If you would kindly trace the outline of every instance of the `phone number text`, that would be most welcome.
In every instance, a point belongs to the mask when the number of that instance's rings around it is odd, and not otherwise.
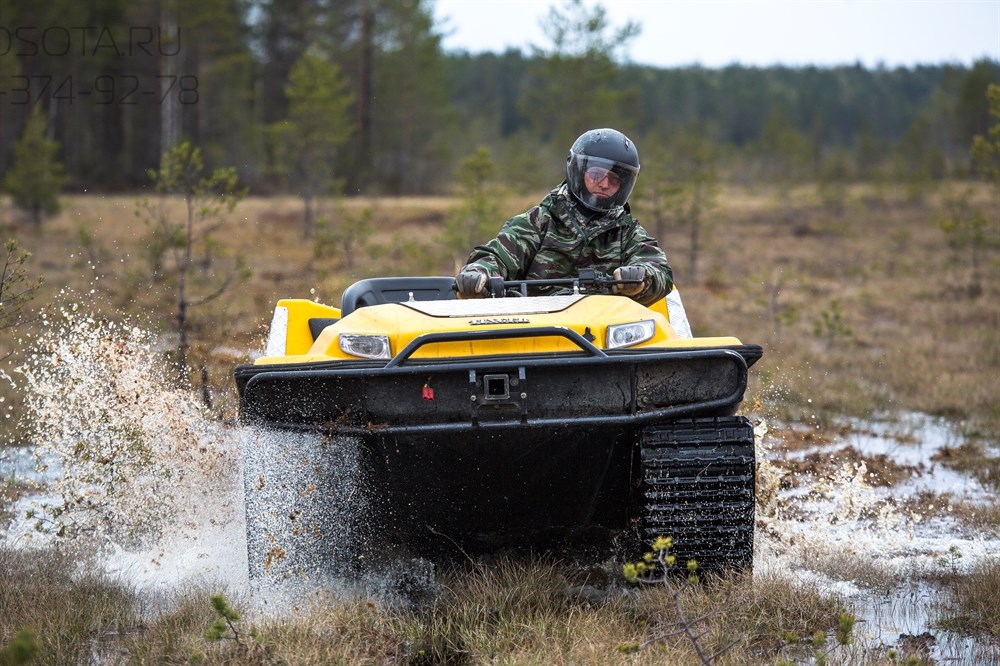
[[[162,75],[154,77],[142,77],[126,75],[100,75],[84,81],[76,81],[72,75],[62,77],[46,75],[13,75],[4,80],[0,80],[0,103],[5,102],[12,104],[33,104],[48,97],[69,102],[80,101],[91,101],[100,105],[135,105],[149,102],[162,104],[174,97],[181,104],[195,104],[199,101],[198,79],[193,75]]]

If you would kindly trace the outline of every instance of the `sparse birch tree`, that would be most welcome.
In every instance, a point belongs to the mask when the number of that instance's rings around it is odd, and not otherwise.
[[[0,254],[0,331],[9,329],[24,323],[22,316],[24,306],[31,300],[43,283],[43,277],[29,278],[25,266],[32,253],[21,249],[17,240],[10,237],[4,244],[3,250]]]
[[[849,159],[847,152],[839,148],[824,159],[818,173],[817,191],[820,199],[824,206],[838,217],[843,217],[847,207],[847,189],[850,178]]]
[[[184,204],[183,215],[177,220],[167,210],[164,198],[155,203],[145,200],[139,203],[136,214],[153,227],[156,238],[172,239],[166,250],[172,262],[163,268],[175,281],[175,324],[179,337],[177,351],[177,366],[181,382],[188,383],[189,327],[189,310],[218,299],[234,281],[248,277],[248,270],[241,255],[229,258],[221,276],[216,271],[218,245],[212,236],[243,197],[246,190],[238,189],[235,169],[219,168],[206,176],[200,149],[185,141],[175,146],[164,155],[159,169],[150,170],[149,174],[160,194],[180,196]]]
[[[316,234],[313,240],[313,256],[318,259],[333,258],[340,258],[342,268],[352,272],[360,258],[370,255],[371,249],[370,241],[371,225],[375,212],[372,207],[366,207],[357,213],[352,213],[340,204],[335,211],[337,223],[333,223],[327,217],[320,218],[317,222]]]
[[[717,160],[714,146],[703,137],[693,136],[687,154],[687,167],[682,185],[684,194],[681,202],[680,213],[682,223],[687,226],[689,232],[690,282],[695,283],[698,278],[698,263],[702,245],[709,225],[708,213],[715,207],[718,196],[719,189],[716,165]]]
[[[986,135],[976,135],[973,139],[971,150],[971,155],[974,166],[982,178],[996,189],[1000,190],[1000,85],[992,84],[988,86],[987,94],[989,105],[990,115],[994,120]]]
[[[708,214],[716,205],[719,189],[717,171],[717,157],[715,147],[699,128],[684,132],[666,149],[655,149],[657,141],[650,141],[651,149],[644,154],[635,204],[638,211],[650,220],[650,226],[661,245],[665,245],[666,228],[672,226],[687,230],[689,242],[689,264],[683,282],[692,284],[696,282],[701,251],[710,222]]]
[[[6,241],[0,254],[0,332],[16,327],[26,322],[24,318],[24,307],[34,296],[43,283],[43,277],[30,278],[24,266],[32,254],[21,249],[16,239],[11,238]],[[9,357],[14,351],[0,352],[0,362]]]
[[[669,150],[665,146],[665,141],[659,135],[651,135],[644,140],[640,174],[630,201],[630,207],[665,250],[668,225],[673,221],[672,211],[676,200],[680,195],[680,186],[671,179]]]
[[[775,188],[779,200],[784,208],[786,220],[792,220],[791,194],[793,186],[802,180],[809,161],[809,146],[803,134],[797,130],[779,107],[772,111],[756,144],[761,160],[763,178]]]
[[[971,280],[965,291],[969,296],[978,297],[984,292],[981,270],[984,263],[984,254],[1000,246],[1000,234],[995,220],[991,220],[981,207],[973,203],[973,192],[969,187],[957,193],[948,193],[945,197],[939,226],[947,237],[948,246],[952,249],[956,264],[971,269]],[[993,190],[994,197],[1000,195],[1000,86],[991,83],[987,91],[991,116],[996,120],[985,135],[976,135],[973,139],[970,152],[973,164],[979,174]]]

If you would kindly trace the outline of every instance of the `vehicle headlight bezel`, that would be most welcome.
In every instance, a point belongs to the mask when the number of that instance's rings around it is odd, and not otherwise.
[[[385,335],[349,333],[341,333],[338,337],[339,348],[344,353],[352,356],[374,360],[390,360],[392,357],[389,337]]]
[[[656,331],[656,325],[653,319],[609,325],[606,331],[606,349],[618,349],[631,347],[652,339]]]

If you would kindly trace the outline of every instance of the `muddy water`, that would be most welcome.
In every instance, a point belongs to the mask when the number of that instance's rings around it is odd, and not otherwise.
[[[278,589],[249,592],[243,466],[257,470],[248,476],[259,493],[284,492],[303,520],[310,517],[310,475],[340,479],[343,493],[332,500],[346,523],[354,520],[349,509],[352,485],[342,472],[357,464],[349,446],[343,449],[343,470],[302,465],[303,475],[265,479],[259,434],[219,426],[186,394],[167,387],[166,368],[154,367],[151,337],[138,328],[94,321],[70,312],[42,340],[41,351],[14,377],[42,431],[34,448],[0,450],[0,475],[39,483],[39,491],[18,501],[15,521],[3,530],[3,542],[23,549],[50,542],[58,530],[98,545],[99,565],[152,594],[190,584],[210,586],[260,606],[279,610]],[[944,570],[963,571],[1000,552],[1000,540],[974,535],[947,511],[948,502],[991,502],[990,491],[975,480],[934,462],[942,447],[962,444],[961,436],[946,423],[915,413],[889,421],[856,423],[834,435],[806,438],[805,431],[758,423],[760,501],[755,572],[775,571],[814,582],[843,597],[858,618],[855,643],[832,656],[844,662],[864,663],[891,646],[945,663],[974,664],[1000,663],[1000,649],[937,628],[943,593],[925,579],[928,573]],[[280,548],[272,554],[299,587],[290,597],[299,600],[320,581],[308,573],[308,552]],[[940,495],[941,510],[925,516],[907,507],[905,499],[928,493]],[[307,529],[350,539],[350,527],[312,522]],[[886,475],[891,469],[893,485],[880,485],[869,465]],[[252,504],[250,512],[265,522],[272,519]]]

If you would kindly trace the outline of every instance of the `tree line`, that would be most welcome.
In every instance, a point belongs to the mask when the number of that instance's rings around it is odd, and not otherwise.
[[[614,26],[602,7],[566,0],[544,19],[545,44],[498,54],[446,53],[428,0],[107,0],[103,2],[0,0],[0,179],[15,161],[15,144],[29,126],[33,108],[44,121],[46,138],[57,145],[67,188],[75,190],[124,190],[150,184],[148,173],[181,139],[199,147],[209,168],[231,166],[254,193],[292,192],[308,200],[335,193],[404,194],[450,192],[462,161],[486,146],[508,186],[537,188],[552,181],[573,137],[594,126],[615,126],[634,137],[645,155],[679,155],[693,141],[712,146],[722,178],[752,181],[816,178],[835,171],[848,178],[939,178],[970,173],[969,142],[990,128],[986,87],[1000,81],[1000,63],[987,59],[971,65],[943,64],[907,68],[803,67],[658,68],[627,63],[628,44],[642,26]]]

